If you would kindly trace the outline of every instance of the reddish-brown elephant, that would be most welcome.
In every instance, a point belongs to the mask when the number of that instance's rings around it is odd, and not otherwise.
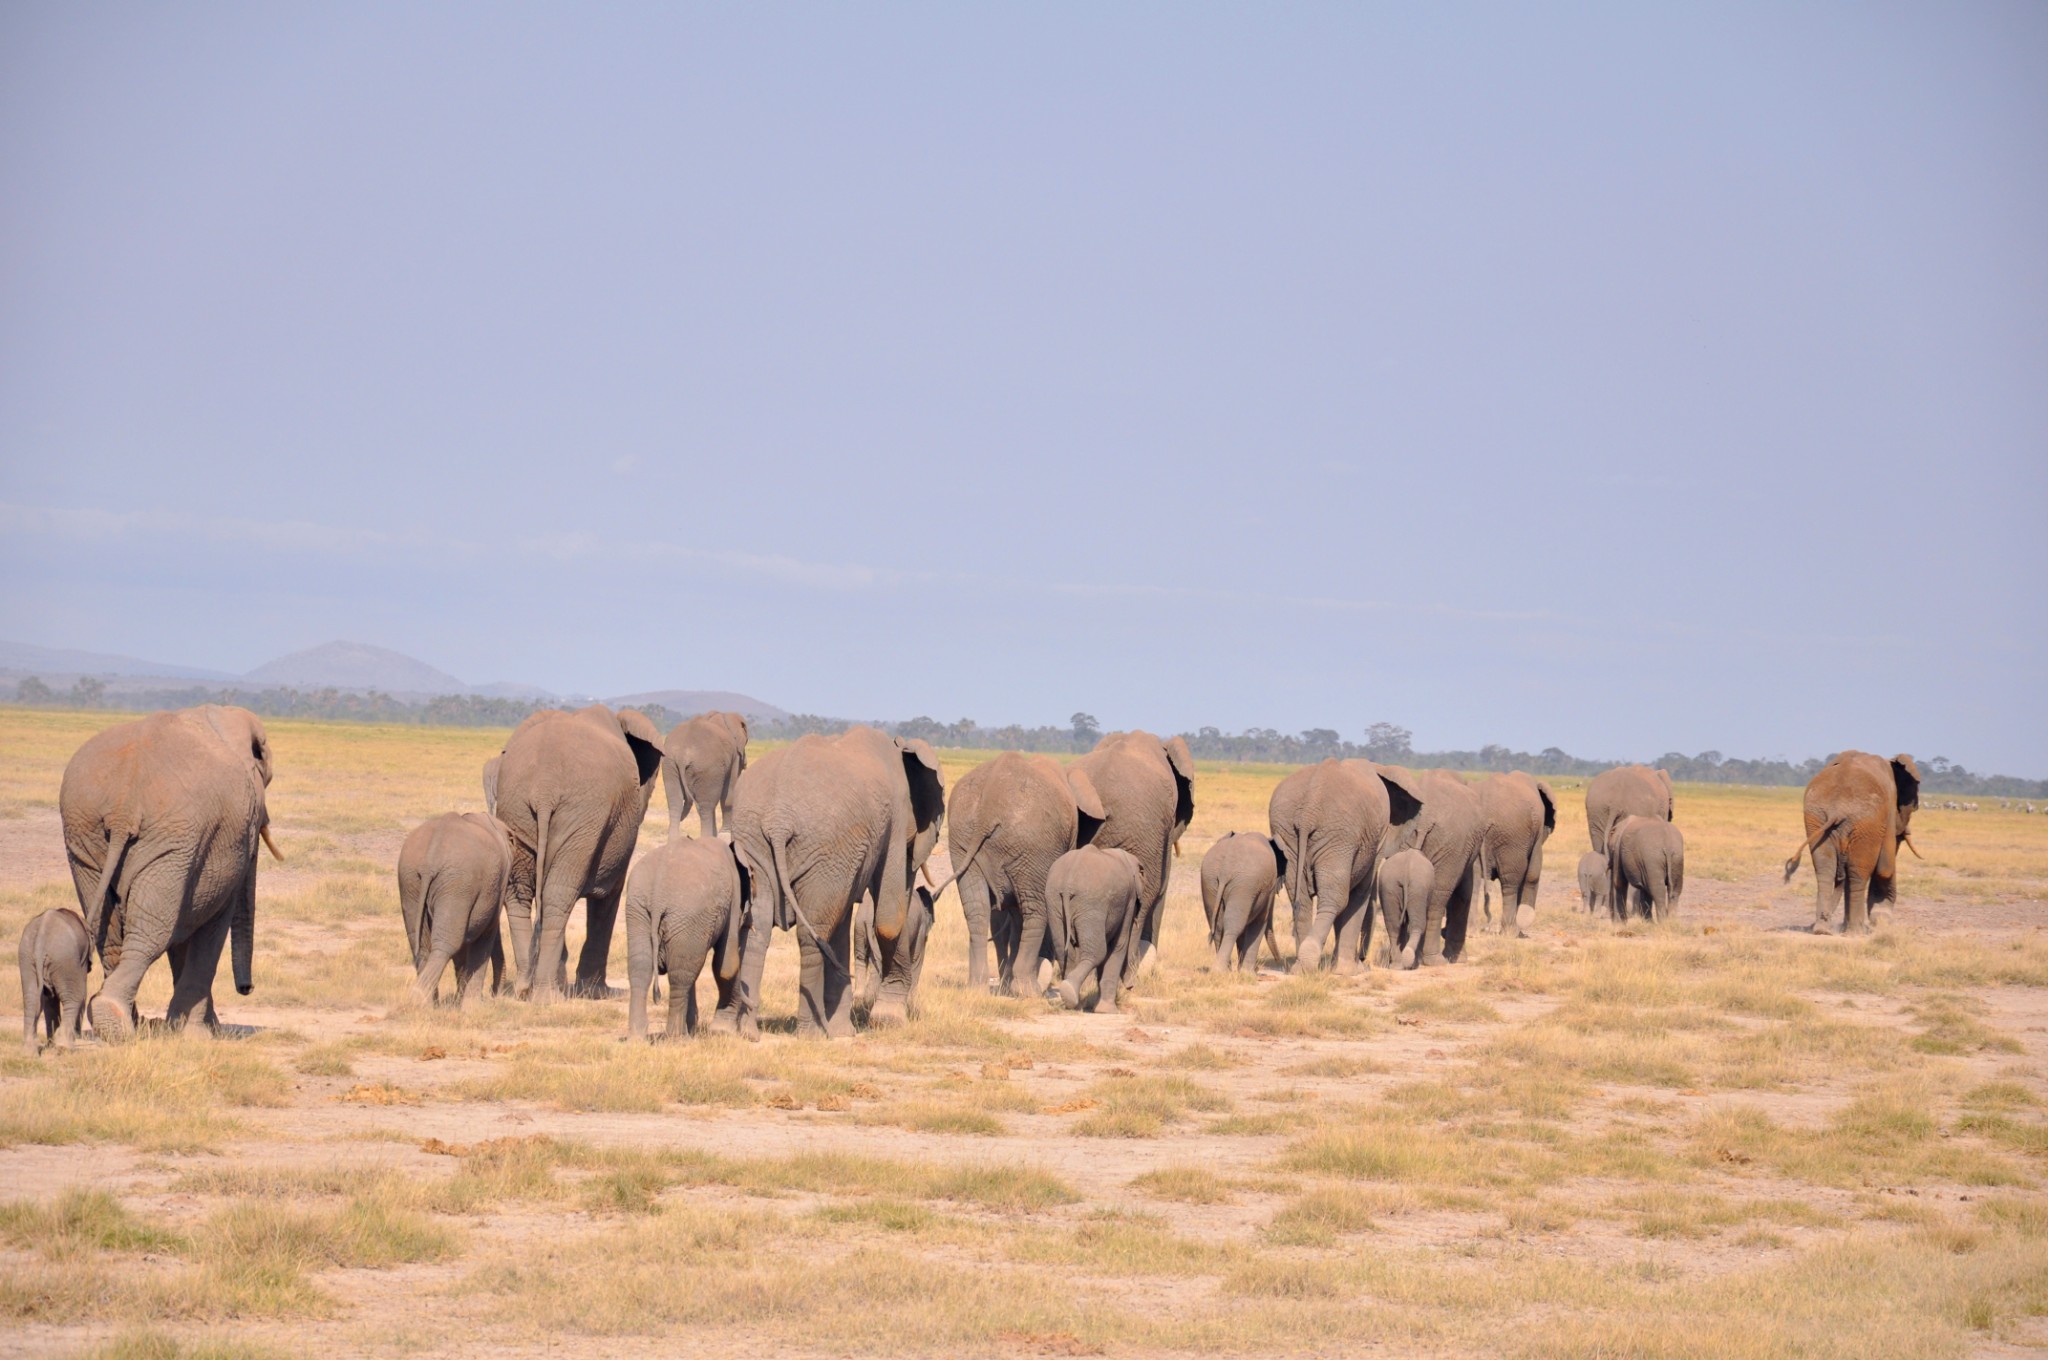
[[[1832,758],[1807,786],[1804,799],[1805,842],[1784,865],[1788,883],[1805,855],[1811,855],[1816,878],[1816,934],[1832,929],[1835,905],[1842,906],[1844,931],[1869,931],[1869,908],[1896,900],[1897,851],[1901,843],[1912,849],[1907,829],[1918,804],[1920,773],[1911,755],[1901,754],[1890,759],[1857,751],[1845,751]]]

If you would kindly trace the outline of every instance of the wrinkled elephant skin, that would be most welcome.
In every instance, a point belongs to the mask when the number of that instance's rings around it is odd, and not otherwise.
[[[1889,759],[1858,751],[1844,751],[1831,760],[1808,784],[1802,803],[1806,840],[1784,865],[1787,882],[1796,872],[1801,858],[1810,853],[1816,880],[1815,933],[1831,931],[1838,908],[1844,932],[1867,932],[1871,927],[1870,908],[1897,901],[1898,849],[1910,845],[1908,828],[1919,803],[1920,773],[1912,756],[1903,753]]]
[[[108,970],[101,989],[88,1003],[95,1032],[103,1038],[122,1039],[136,1025],[135,997],[145,972],[159,957],[169,956],[175,986],[165,1019],[177,1028],[196,1010],[209,1028],[218,1028],[211,990],[221,953],[232,933],[235,985],[241,995],[251,989],[257,848],[267,834],[266,792],[271,776],[270,744],[261,720],[241,707],[207,706],[154,715],[105,730],[83,744],[67,766],[60,793],[60,809],[71,872],[88,934]]]
[[[731,798],[747,762],[748,727],[744,716],[735,712],[703,713],[677,724],[665,737],[662,773],[668,812],[668,833],[671,840],[679,834],[682,820],[693,807],[698,812],[700,836],[707,839],[718,835],[721,811],[729,823]]]
[[[535,1000],[551,1000],[566,982],[566,926],[577,900],[586,902],[586,934],[576,970],[575,995],[607,997],[607,964],[620,893],[662,759],[661,736],[645,716],[630,708],[615,712],[599,703],[574,712],[546,711],[525,719],[506,743],[500,761],[495,812],[514,840],[507,912],[520,991]]]

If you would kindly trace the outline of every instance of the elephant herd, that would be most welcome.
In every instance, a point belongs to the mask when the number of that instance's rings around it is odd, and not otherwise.
[[[710,1027],[752,1037],[771,933],[793,933],[799,952],[798,1033],[851,1035],[857,999],[873,1024],[901,1021],[913,1012],[939,896],[955,887],[968,930],[969,986],[1037,996],[1047,962],[1056,1003],[1110,1012],[1156,951],[1171,868],[1195,809],[1195,764],[1183,739],[1115,732],[1072,763],[1010,751],[974,768],[948,793],[932,747],[869,727],[806,737],[749,763],[744,718],[707,713],[662,735],[642,713],[595,706],[530,715],[483,768],[486,813],[445,813],[413,829],[397,856],[400,907],[415,969],[414,997],[431,1003],[451,963],[459,999],[470,999],[488,966],[492,987],[532,998],[612,995],[606,968],[621,903],[626,910],[629,1035],[644,1036],[660,973],[669,976],[668,1035],[697,1032],[696,982],[709,958],[718,996]],[[59,808],[80,911],[51,910],[29,922],[20,944],[26,1046],[34,1051],[39,1020],[58,1045],[75,1043],[83,1015],[105,1039],[133,1033],[141,977],[168,954],[174,984],[166,1022],[217,1024],[211,984],[230,941],[237,992],[250,992],[258,853],[269,837],[270,743],[261,721],[244,709],[211,705],[121,723],[87,740],[65,770]],[[1469,783],[1450,773],[1334,758],[1289,774],[1270,797],[1268,834],[1230,832],[1204,854],[1199,880],[1217,969],[1257,964],[1261,940],[1279,962],[1275,902],[1286,889],[1296,969],[1451,964],[1463,954],[1475,894],[1488,914],[1498,886],[1501,934],[1522,935],[1522,909],[1533,910],[1557,803],[1547,783],[1520,771]],[[1827,928],[1837,904],[1849,930],[1869,929],[1868,906],[1896,899],[1896,857],[1918,798],[1914,761],[1842,752],[1807,787],[1804,841],[1785,874],[1811,853],[1819,891],[1815,930]],[[1585,906],[1664,919],[1683,890],[1683,852],[1668,773],[1632,765],[1603,772],[1586,790],[1590,850],[1579,867]],[[658,776],[667,787],[669,838],[636,858],[635,845]],[[576,902],[586,903],[586,934],[570,979],[565,928]],[[944,825],[952,874],[939,884],[926,867]],[[88,1002],[86,977],[97,954],[106,978]],[[700,835],[682,835],[682,817],[694,808]],[[503,917],[513,942],[509,969],[498,929]]]

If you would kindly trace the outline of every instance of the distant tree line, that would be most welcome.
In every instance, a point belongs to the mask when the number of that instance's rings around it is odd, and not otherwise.
[[[18,683],[15,701],[23,706],[148,711],[217,703],[241,705],[263,716],[439,726],[512,727],[534,712],[565,706],[556,702],[446,694],[415,703],[379,691],[209,688],[204,686],[110,691],[103,680],[84,676],[60,691],[31,676]],[[1520,770],[1543,776],[1587,777],[1626,762],[1580,758],[1553,746],[1533,753],[1491,744],[1475,750],[1416,751],[1408,728],[1380,721],[1369,726],[1354,743],[1332,729],[1309,729],[1294,735],[1263,727],[1229,735],[1212,726],[1181,734],[1197,759],[1289,765],[1313,764],[1327,758],[1364,758],[1384,763],[1472,772]],[[1103,733],[1094,716],[1077,711],[1066,725],[984,727],[968,717],[948,723],[924,716],[898,722],[871,720],[869,724],[901,737],[923,739],[935,747],[1073,754],[1090,751]],[[1802,786],[1826,763],[1820,757],[1801,761],[1730,758],[1711,750],[1692,756],[1672,751],[1645,763],[1668,770],[1678,782]],[[2048,799],[2048,781],[1977,774],[1940,756],[1919,762],[1927,792]],[[799,713],[781,719],[749,721],[756,740],[791,740],[807,734],[833,735],[855,725],[855,721]],[[641,710],[664,731],[689,715],[651,704]]]

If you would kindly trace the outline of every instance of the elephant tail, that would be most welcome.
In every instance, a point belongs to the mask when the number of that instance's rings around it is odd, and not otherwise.
[[[815,929],[802,910],[793,889],[793,879],[788,873],[784,859],[782,842],[771,832],[767,837],[777,900],[776,923],[799,926],[812,941],[835,971],[850,984],[852,980],[851,971],[831,947]]]
[[[1789,882],[1796,873],[1803,858],[1812,852],[1816,847],[1830,839],[1843,823],[1839,819],[1828,823],[1819,831],[1808,838],[1784,864],[1784,881]]]
[[[1002,826],[999,820],[990,824],[961,864],[953,868],[944,882],[933,886],[931,895],[935,903],[948,887],[957,883],[967,872],[988,842]],[[931,878],[927,869],[926,877],[929,884]]]
[[[545,891],[545,858],[549,834],[550,808],[543,806],[536,810],[535,878],[533,903],[536,921]]]
[[[1217,886],[1216,895],[1216,910],[1210,924],[1210,946],[1213,951],[1220,947],[1226,930],[1227,903],[1230,899],[1231,888],[1234,880],[1226,876]]]
[[[113,901],[121,869],[128,851],[139,837],[138,829],[130,828],[122,831],[110,831],[106,857],[93,901],[88,911],[86,922],[90,957],[92,953],[103,953],[103,937],[107,920],[107,912]]]

